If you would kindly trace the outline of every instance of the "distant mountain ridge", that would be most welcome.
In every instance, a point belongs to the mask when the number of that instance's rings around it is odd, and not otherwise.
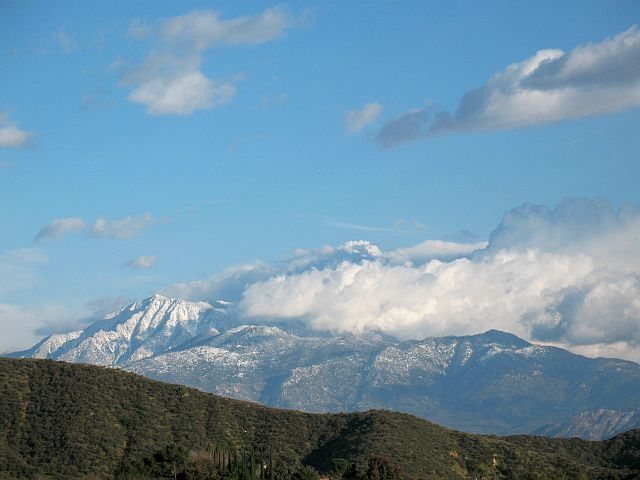
[[[160,380],[193,386],[202,390],[238,399],[257,401],[266,405],[315,412],[363,411],[375,407],[411,413],[447,426],[471,432],[505,434],[532,433],[600,439],[640,426],[640,364],[616,359],[589,359],[558,348],[534,345],[511,334],[494,330],[473,336],[430,338],[419,341],[402,341],[373,332],[361,335],[324,336],[290,331],[271,325],[237,325],[238,321],[229,317],[226,303],[195,303],[156,295],[125,307],[80,331],[51,335],[30,349],[11,356],[52,359],[117,367]]]

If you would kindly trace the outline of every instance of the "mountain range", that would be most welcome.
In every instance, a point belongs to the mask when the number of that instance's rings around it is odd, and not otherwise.
[[[588,439],[603,439],[640,426],[640,365],[624,360],[582,357],[559,348],[532,344],[511,334],[494,330],[476,335],[403,341],[374,332],[357,335],[329,335],[282,325],[243,325],[231,314],[228,302],[197,303],[155,295],[111,313],[83,330],[49,336],[30,349],[9,356],[52,359],[120,368],[155,379],[195,387],[201,390],[237,399],[256,401],[270,406],[316,412],[344,412],[387,409],[409,413],[452,428],[475,433],[508,434],[536,433],[551,436],[576,436]]]

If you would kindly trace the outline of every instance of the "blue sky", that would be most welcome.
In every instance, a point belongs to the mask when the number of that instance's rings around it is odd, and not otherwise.
[[[27,346],[53,325],[68,325],[110,304],[145,296],[174,284],[208,278],[228,268],[257,261],[275,262],[288,259],[296,249],[316,249],[364,239],[389,252],[433,239],[469,244],[486,241],[508,210],[526,203],[557,206],[567,197],[602,198],[615,209],[624,204],[640,205],[640,135],[639,39],[640,5],[635,1],[533,2],[412,1],[271,3],[267,2],[37,2],[0,0],[1,79],[0,104],[0,326],[6,327],[0,351]]]

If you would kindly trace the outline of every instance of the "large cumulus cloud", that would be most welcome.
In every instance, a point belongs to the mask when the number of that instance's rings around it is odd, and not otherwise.
[[[527,205],[510,210],[492,234],[488,245],[459,247],[458,258],[410,253],[429,251],[421,248],[383,252],[368,243],[367,254],[352,258],[336,255],[340,251],[326,252],[334,261],[311,258],[298,269],[281,269],[245,285],[239,306],[242,316],[302,321],[312,328],[337,332],[359,332],[375,329],[400,338],[421,338],[434,335],[470,334],[494,328],[512,332],[528,339],[558,344],[584,353],[603,354],[612,353],[639,360],[640,354],[640,211],[632,206],[614,207],[604,200],[568,199],[555,208]],[[456,251],[450,244],[444,251]]]

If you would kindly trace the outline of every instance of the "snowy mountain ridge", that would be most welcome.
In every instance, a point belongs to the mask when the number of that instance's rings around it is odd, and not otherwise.
[[[113,312],[83,330],[51,335],[30,349],[11,356],[44,358],[117,367],[163,381],[184,384],[229,397],[260,402],[272,406],[316,412],[337,412],[383,408],[411,413],[447,426],[472,432],[504,434],[537,432],[552,435],[603,438],[640,425],[640,364],[614,359],[589,359],[558,348],[532,344],[511,334],[494,330],[475,335],[403,341],[375,332],[331,336],[297,331],[284,325],[246,325],[246,319],[236,317],[228,302],[192,302],[155,295]]]
[[[120,366],[127,362],[143,359],[167,351],[195,338],[220,334],[214,325],[216,317],[221,314],[220,308],[215,308],[207,302],[189,302],[178,299],[172,299],[156,294],[149,298],[139,301],[108,314],[85,329],[64,334],[55,334],[46,338],[31,349],[24,352],[26,356],[37,358],[52,358],[60,360],[108,366]]]

